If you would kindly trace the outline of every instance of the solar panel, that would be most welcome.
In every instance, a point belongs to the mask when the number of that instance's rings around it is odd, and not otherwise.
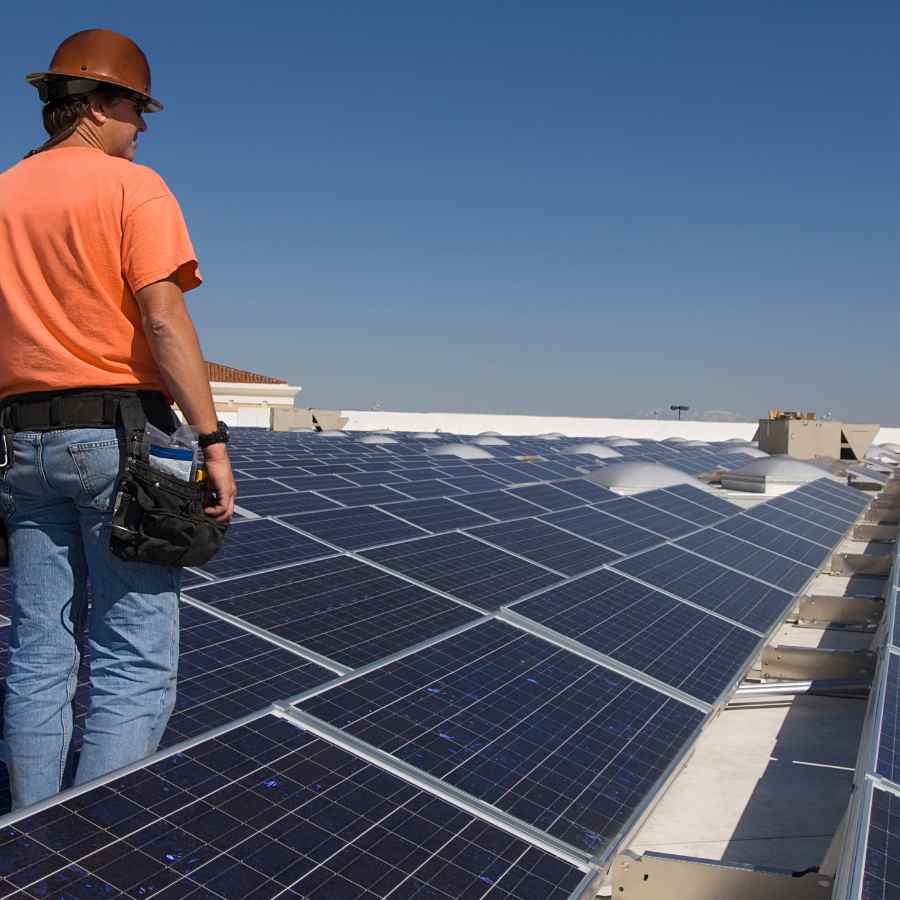
[[[355,679],[301,704],[306,711],[503,810],[589,853],[598,852],[619,832],[666,769],[676,760],[704,717],[700,711],[499,621],[491,621]]]
[[[366,506],[354,508],[343,508],[320,512],[289,516],[284,516],[284,520],[298,528],[344,549],[351,550],[418,537],[424,534],[422,530],[385,512]]]
[[[273,634],[301,645],[349,667],[363,665],[477,619],[477,612],[359,561],[345,557],[333,558],[290,567],[265,574],[197,587],[189,592],[191,596],[220,611],[242,619]]]
[[[371,472],[357,472],[345,474],[344,477],[349,481],[359,486],[381,485],[397,484],[401,486],[409,481],[404,476],[394,472],[380,471],[373,471]]]
[[[583,505],[585,501],[550,484],[537,484],[507,489],[510,494],[527,500],[542,507],[548,511],[555,511],[572,508],[576,506]]]
[[[678,495],[663,489],[657,489],[635,495],[635,499],[654,508],[678,517],[699,527],[715,524],[724,518],[721,514],[699,505]]]
[[[790,499],[811,509],[818,510],[843,523],[848,526],[857,520],[859,514],[857,510],[833,503],[816,493],[808,492],[804,487],[793,491],[789,495]]]
[[[665,537],[676,538],[697,530],[697,526],[685,520],[654,507],[644,504],[638,499],[630,497],[624,497],[603,504],[602,509],[605,513],[616,516],[632,524],[645,528]]]
[[[614,564],[616,569],[640,579],[682,598],[760,631],[768,631],[786,612],[793,598],[792,594],[762,583],[740,573],[682,550],[674,545],[666,545]]]
[[[270,478],[262,478],[244,479],[236,478],[237,494],[240,502],[248,498],[262,495],[290,493],[292,489],[284,484],[280,484]]]
[[[867,506],[872,498],[856,489],[827,478],[823,478],[804,486],[801,490],[820,497],[830,502],[859,512]]]
[[[654,533],[622,521],[595,508],[587,507],[551,513],[541,517],[543,521],[556,525],[582,537],[596,541],[623,554],[630,554],[662,542],[662,538]]]
[[[463,534],[455,532],[366,551],[362,555],[393,570],[487,610],[492,610],[560,580],[558,576],[521,559],[477,541]]]
[[[749,516],[742,514],[724,521],[716,526],[716,530],[724,532],[794,560],[816,568],[826,559],[832,549],[807,540]],[[837,544],[837,539],[831,545]]]
[[[746,515],[761,522],[766,523],[791,533],[831,548],[841,539],[843,531],[833,530],[800,517],[784,508],[773,506],[769,503],[764,503],[747,510]]]
[[[589,503],[598,503],[616,499],[618,495],[611,491],[582,478],[559,481],[554,484],[559,488]]]
[[[872,800],[866,838],[866,852],[863,873],[861,897],[865,900],[898,900],[900,896],[900,796],[872,784]]]
[[[846,533],[855,518],[854,514],[835,509],[830,512],[821,509],[824,504],[814,505],[818,502],[813,498],[801,496],[795,499],[793,491],[791,496],[781,496],[765,504],[762,508],[780,509],[788,512],[806,521],[814,523],[833,531],[837,531],[842,535]]]
[[[394,503],[386,507],[391,513],[432,533],[440,533],[491,522],[489,518],[450,499],[437,498]]]
[[[427,499],[440,497],[455,496],[466,493],[460,489],[449,485],[442,481],[432,478],[403,484],[403,493],[404,493],[416,499]]]
[[[472,493],[484,491],[494,490],[502,487],[502,483],[488,476],[482,474],[452,475],[450,473],[441,475],[442,480],[452,487],[458,488],[468,493]]]
[[[516,484],[528,479],[523,477],[522,473],[515,468],[512,464],[502,463],[495,461],[485,461],[479,460],[472,463],[473,467],[483,473],[489,475],[493,478],[504,484]]]
[[[701,506],[719,515],[723,518],[739,513],[742,509],[735,504],[716,496],[705,490],[686,484],[682,484],[664,488],[666,492]]]
[[[677,541],[677,545],[689,549],[706,557],[793,593],[798,593],[815,573],[815,569],[714,529],[707,529]]]
[[[612,560],[620,558],[620,554],[535,519],[523,519],[471,529],[469,533],[511,552],[570,576],[576,575],[598,567]]]
[[[266,519],[234,521],[228,531],[224,547],[210,560],[199,569],[215,577],[225,577],[257,571],[288,563],[317,558],[335,553],[332,549],[277,522]]]
[[[352,464],[346,463],[318,462],[312,463],[308,463],[304,462],[302,468],[310,474],[341,474],[356,473],[360,471]]]
[[[342,504],[349,507],[362,506],[381,504],[409,499],[407,496],[389,487],[376,485],[372,486],[329,489],[322,491],[325,496]]]
[[[261,516],[276,516],[287,514],[316,511],[326,509],[342,509],[337,503],[319,495],[308,491],[294,493],[270,495],[252,497],[246,500],[239,498],[237,503],[243,508]]]
[[[670,597],[610,570],[601,570],[553,588],[513,606],[514,611],[709,703],[713,703],[750,661],[760,641],[757,635]]]
[[[514,496],[502,490],[470,494],[457,498],[458,502],[477,510],[498,520],[504,521],[542,514],[544,510],[522,498]]]
[[[306,475],[291,475],[279,476],[278,480],[298,491],[320,490],[333,488],[352,487],[351,482],[337,475]]]
[[[240,897],[303,897],[309,900],[431,896],[524,900],[538,896],[552,900],[567,900],[584,875],[572,866],[277,718],[266,716],[18,822],[6,850],[8,884],[29,889],[29,896],[97,897],[157,895],[161,898]],[[86,855],[76,863],[67,860],[71,837],[79,834]]]
[[[879,734],[876,772],[884,777],[900,784],[900,659],[895,653],[889,653],[888,656],[882,717]],[[896,619],[900,617],[895,616],[895,631],[896,629]]]

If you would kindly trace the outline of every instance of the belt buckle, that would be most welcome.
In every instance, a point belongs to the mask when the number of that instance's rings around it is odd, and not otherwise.
[[[0,473],[11,467],[13,459],[12,442],[13,432],[3,429],[0,433]]]

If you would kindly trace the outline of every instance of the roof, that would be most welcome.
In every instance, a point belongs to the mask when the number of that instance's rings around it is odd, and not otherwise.
[[[207,360],[206,363],[209,382],[272,384],[288,384],[285,380],[248,371],[213,362]]]

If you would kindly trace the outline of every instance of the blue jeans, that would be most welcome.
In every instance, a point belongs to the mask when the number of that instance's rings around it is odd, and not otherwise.
[[[120,439],[115,429],[71,429],[41,433],[24,432],[14,435],[14,466],[0,473],[0,511],[7,523],[11,555],[12,611],[4,718],[6,753],[14,809],[37,802],[73,784],[81,784],[155,752],[174,704],[178,653],[178,599],[181,569],[122,562],[108,548],[113,496],[120,465]],[[73,701],[80,659],[78,640],[86,624],[90,643],[91,669],[90,701],[77,769],[72,772]],[[88,578],[91,586],[90,609],[88,605]]]

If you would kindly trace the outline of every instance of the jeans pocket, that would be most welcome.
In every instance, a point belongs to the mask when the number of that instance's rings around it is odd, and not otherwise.
[[[108,511],[112,504],[114,489],[120,472],[120,448],[117,438],[100,441],[70,444],[68,450],[71,456],[84,493],[87,505],[99,511]]]

